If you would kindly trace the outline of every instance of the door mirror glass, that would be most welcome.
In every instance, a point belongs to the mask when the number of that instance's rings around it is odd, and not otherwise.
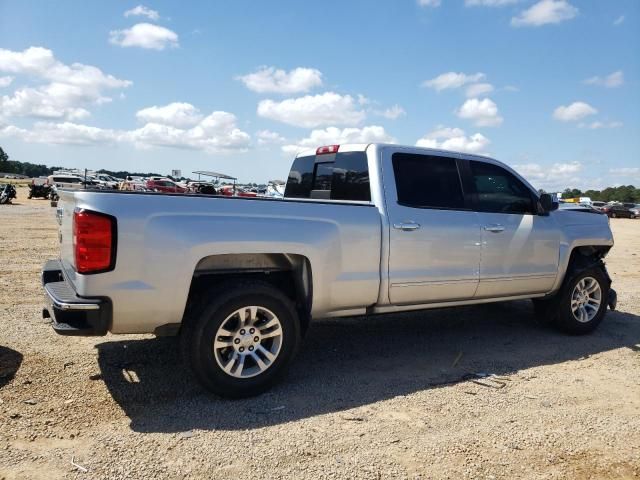
[[[539,200],[544,212],[548,212],[553,211],[558,209],[559,204],[555,196],[548,193],[541,193]]]

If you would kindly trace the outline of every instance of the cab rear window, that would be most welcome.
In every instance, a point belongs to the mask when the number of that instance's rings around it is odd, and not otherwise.
[[[327,154],[298,157],[294,162],[289,175],[285,191],[285,197],[292,198],[309,198],[335,200],[370,201],[371,197],[366,152],[339,152],[335,154]]]

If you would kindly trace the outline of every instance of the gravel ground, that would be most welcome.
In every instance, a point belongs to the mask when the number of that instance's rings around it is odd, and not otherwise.
[[[250,400],[228,401],[209,395],[194,382],[178,357],[176,340],[137,335],[86,338],[58,337],[40,314],[42,298],[39,276],[41,264],[58,253],[54,211],[45,200],[26,200],[26,189],[20,188],[17,204],[0,208],[0,479],[117,478],[344,478],[627,479],[640,477],[640,256],[640,220],[614,219],[612,225],[617,243],[607,260],[619,297],[618,312],[610,312],[595,335],[572,338],[535,324],[529,301],[380,317],[317,321],[310,330],[300,354],[285,381],[269,393]],[[489,372],[500,377],[481,384],[465,379],[465,374]]]

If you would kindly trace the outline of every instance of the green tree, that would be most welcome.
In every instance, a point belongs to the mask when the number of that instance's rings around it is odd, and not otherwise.
[[[0,147],[0,163],[5,162],[7,162],[9,158],[8,154],[4,151],[2,147]]]

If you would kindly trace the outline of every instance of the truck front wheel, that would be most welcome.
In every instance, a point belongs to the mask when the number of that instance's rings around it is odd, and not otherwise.
[[[204,387],[216,394],[226,397],[239,398],[257,395],[268,389],[280,379],[296,353],[300,342],[300,327],[295,307],[292,301],[276,288],[267,283],[254,281],[236,283],[221,291],[215,292],[191,318],[187,319],[182,331],[183,352],[196,377]]]
[[[593,331],[603,319],[606,313],[609,295],[610,283],[601,266],[593,266],[579,272],[568,281],[559,295],[556,304],[557,308],[555,322],[560,329],[571,334],[584,334]]]

